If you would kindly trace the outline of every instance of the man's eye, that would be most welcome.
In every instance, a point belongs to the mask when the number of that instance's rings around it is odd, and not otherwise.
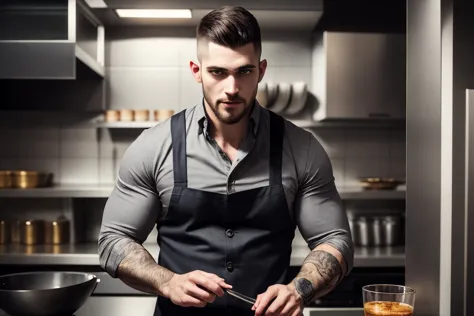
[[[247,74],[250,74],[252,72],[251,69],[242,69],[241,71],[240,69],[240,74],[245,74],[243,75]]]
[[[221,70],[212,70],[210,71],[213,75],[220,76],[224,74],[225,73]]]

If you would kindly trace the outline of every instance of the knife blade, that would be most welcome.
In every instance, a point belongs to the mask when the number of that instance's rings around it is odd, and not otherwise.
[[[234,296],[235,297],[252,305],[254,305],[256,301],[256,300],[252,298],[238,292],[228,289],[226,289],[226,292],[230,295]]]

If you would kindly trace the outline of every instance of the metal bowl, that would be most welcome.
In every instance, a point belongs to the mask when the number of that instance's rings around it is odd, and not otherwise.
[[[46,316],[73,315],[86,301],[94,291],[99,281],[95,275],[86,273],[76,272],[29,272],[25,273],[8,274],[0,277],[0,308],[8,314],[12,316]]]

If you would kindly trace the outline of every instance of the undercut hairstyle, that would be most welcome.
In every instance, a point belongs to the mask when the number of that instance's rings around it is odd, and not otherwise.
[[[196,34],[198,42],[203,39],[205,39],[216,44],[233,49],[252,43],[259,60],[261,56],[261,36],[260,27],[257,20],[250,12],[243,8],[238,6],[225,6],[221,8],[213,10],[203,17],[197,27]],[[198,58],[199,56],[199,50],[198,48]]]

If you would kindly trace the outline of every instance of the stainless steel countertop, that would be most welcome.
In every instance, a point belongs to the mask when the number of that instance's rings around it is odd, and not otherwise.
[[[28,246],[16,244],[6,245],[0,245],[0,264],[52,265],[99,265],[99,261],[96,243],[87,243],[83,244],[61,245],[48,245]],[[399,247],[387,248],[356,248],[354,265],[357,267],[403,267],[405,264],[404,246]],[[300,266],[309,252],[309,248],[302,246],[293,246],[290,265],[293,266]],[[143,244],[154,258],[157,258],[159,250],[157,244]]]
[[[120,296],[110,297],[91,296],[85,303],[73,316],[128,316],[132,315],[137,316],[153,316],[156,299],[155,297]],[[304,316],[308,316],[321,313],[321,315],[342,316],[363,316],[363,308],[305,308],[304,312]],[[8,315],[0,310],[0,316],[10,316]]]

